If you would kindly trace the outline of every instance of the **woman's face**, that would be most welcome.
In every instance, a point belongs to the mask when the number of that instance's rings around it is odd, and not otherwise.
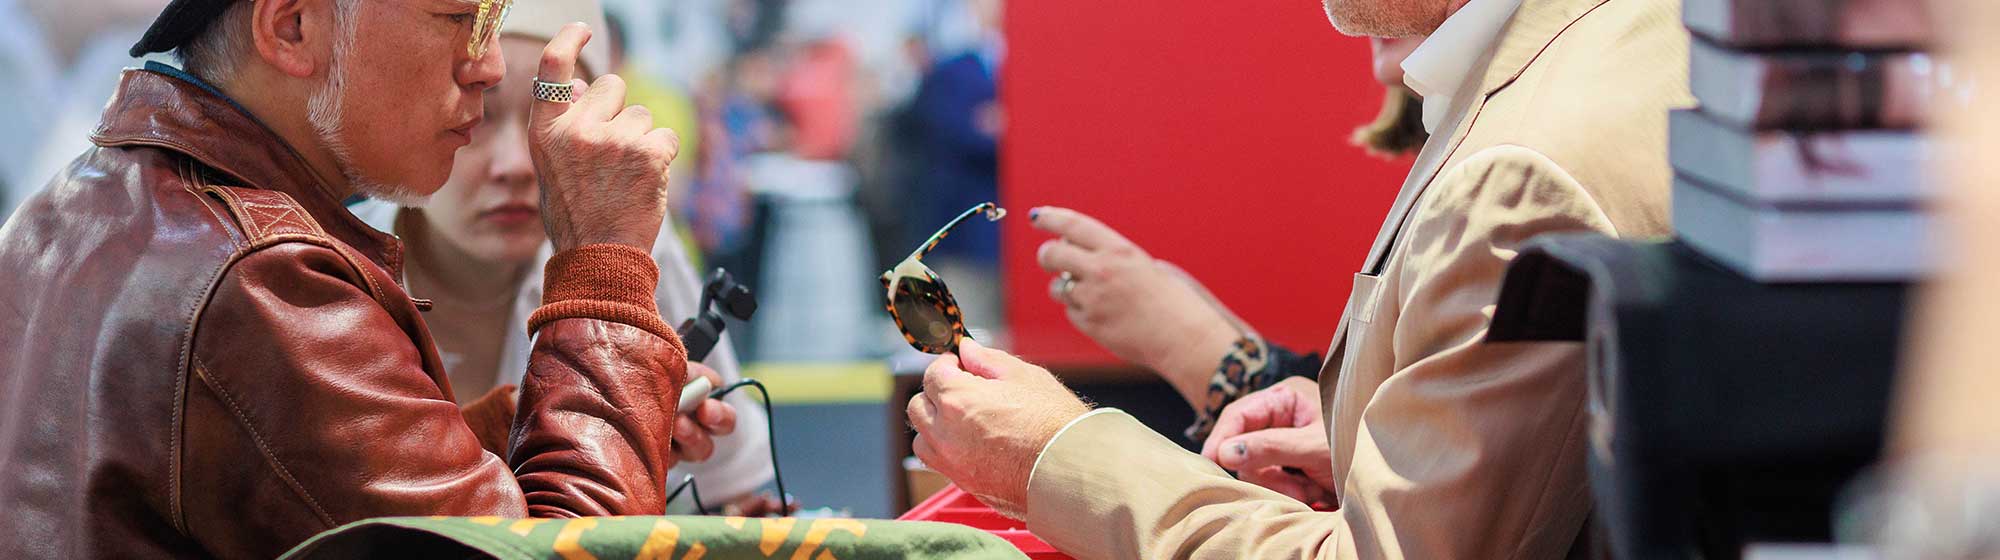
[[[1401,64],[1422,41],[1425,37],[1389,38],[1371,37],[1373,72],[1376,79],[1381,85],[1391,88],[1405,88]]]
[[[528,82],[534,77],[543,43],[527,38],[503,35],[498,42],[507,63],[505,78],[484,95],[484,121],[473,130],[470,144],[458,150],[450,176],[443,187],[424,205],[422,214],[430,232],[470,256],[489,262],[516,264],[532,261],[546,237],[539,213],[539,189],[529,152],[526,125],[532,97]]]

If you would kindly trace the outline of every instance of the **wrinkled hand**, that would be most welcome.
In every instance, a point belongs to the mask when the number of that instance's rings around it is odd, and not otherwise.
[[[672,448],[677,462],[682,461],[697,463],[707,460],[715,451],[714,437],[733,434],[737,417],[733,406],[719,399],[703,399],[694,410],[678,411],[675,420]],[[723,387],[723,379],[716,371],[700,363],[689,362],[686,367],[690,375],[698,375],[708,378],[712,387]]]
[[[1119,358],[1157,371],[1191,403],[1203,403],[1210,376],[1232,343],[1241,336],[1235,320],[1207,291],[1175,266],[1158,260],[1111,228],[1085,214],[1056,206],[1032,209],[1030,216],[1035,228],[1060,236],[1041,245],[1036,256],[1041,268],[1057,275],[1050,283],[1050,297],[1065,305],[1070,323]],[[1069,273],[1069,286],[1065,291],[1063,273]]]
[[[1246,395],[1223,410],[1210,437],[1204,443],[1202,454],[1224,468],[1237,472],[1239,479],[1268,488],[1308,504],[1336,502],[1332,472],[1332,456],[1321,410],[1318,386],[1312,380],[1302,377],[1292,377],[1263,390]]]
[[[922,392],[911,399],[906,410],[911,427],[918,432],[913,447],[919,459],[997,511],[1017,519],[1025,518],[1028,478],[1039,453],[1064,425],[1088,411],[1089,407],[1045,369],[966,338],[955,355],[946,354],[936,359],[925,372]]]
[[[618,243],[650,251],[665,217],[669,167],[680,146],[674,131],[655,127],[649,111],[642,107],[625,105],[626,84],[617,75],[605,74],[589,85],[574,78],[577,57],[590,36],[589,28],[578,23],[563,27],[543,51],[538,78],[545,81],[574,84],[575,103],[535,101],[530,111],[530,151],[540,185],[544,225],[556,252],[595,243]]]

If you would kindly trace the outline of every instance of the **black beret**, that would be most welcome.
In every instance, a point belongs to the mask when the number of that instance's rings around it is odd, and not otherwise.
[[[237,0],[172,0],[129,52],[130,56],[139,57],[151,53],[169,51],[182,46],[197,35]]]

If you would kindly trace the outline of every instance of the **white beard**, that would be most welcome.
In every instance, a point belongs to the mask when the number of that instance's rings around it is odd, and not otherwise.
[[[346,55],[351,49],[356,36],[351,25],[345,37],[335,43],[327,80],[308,100],[308,119],[323,145],[333,156],[335,165],[354,191],[369,197],[408,207],[421,206],[428,200],[428,196],[418,194],[405,186],[376,181],[360,173],[352,163],[351,149],[341,137],[344,127],[343,103],[347,68]]]

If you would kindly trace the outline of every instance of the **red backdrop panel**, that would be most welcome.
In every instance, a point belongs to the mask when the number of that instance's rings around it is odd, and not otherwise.
[[[1155,255],[1181,265],[1269,338],[1302,350],[1322,351],[1335,329],[1342,302],[1410,162],[1371,158],[1347,143],[1351,129],[1375,116],[1383,90],[1370,78],[1366,40],[1342,36],[1330,27],[1318,2],[1217,2],[1210,0],[1097,0],[1082,2],[1010,2],[1006,14],[1008,52],[1001,86],[1008,122],[1001,167],[1003,203],[1018,212],[1040,205],[1067,206],[1097,216]],[[1056,367],[1106,365],[1117,363],[1067,322],[1060,306],[1045,295],[1050,276],[1035,266],[1034,251],[1046,237],[1022,221],[1009,220],[1003,234],[1006,310],[1016,352]]]

